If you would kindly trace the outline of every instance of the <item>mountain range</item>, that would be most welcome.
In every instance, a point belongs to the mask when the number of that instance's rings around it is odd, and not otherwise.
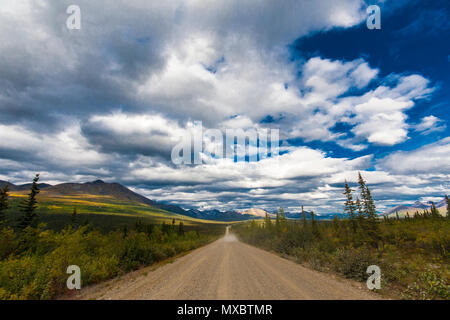
[[[406,212],[410,212],[411,214],[417,211],[430,210],[431,208],[432,203],[433,202],[429,201],[425,203],[419,201],[415,201],[413,204],[409,205],[399,205],[392,208],[383,213],[385,214],[383,215],[388,215],[396,213]],[[434,204],[439,211],[446,208],[447,204],[446,200],[444,197],[442,200]]]
[[[170,212],[204,220],[227,221],[234,221],[254,219],[260,216],[247,213],[242,213],[235,211],[203,210],[190,209],[186,210],[179,206],[171,204],[159,203],[137,193],[118,183],[108,183],[100,180],[83,183],[65,183],[53,185],[42,183],[38,185],[43,194],[50,197],[66,196],[88,195],[107,196],[119,200],[129,202],[134,202],[165,210]],[[31,184],[16,185],[5,181],[0,181],[0,188],[8,183],[11,192],[25,192],[30,189]]]

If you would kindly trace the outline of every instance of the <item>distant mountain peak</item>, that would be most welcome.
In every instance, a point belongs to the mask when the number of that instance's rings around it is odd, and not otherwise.
[[[104,184],[106,183],[102,180],[99,179],[91,182],[87,182],[86,184]]]
[[[251,208],[243,211],[240,211],[238,212],[244,215],[250,215],[260,217],[265,217],[266,213],[268,213],[268,212],[262,209],[255,208]]]
[[[429,207],[425,204],[419,201],[415,201],[413,205],[411,206],[414,208],[416,208],[425,209]]]
[[[417,200],[411,205],[399,205],[388,210],[384,213],[384,215],[388,215],[397,212],[410,210],[411,212],[418,211],[415,209],[422,209],[420,210],[430,209],[432,204],[432,201],[428,201],[425,203],[422,202]],[[447,205],[446,200],[444,197],[443,199],[436,203],[435,204],[436,208],[441,208],[446,206]]]

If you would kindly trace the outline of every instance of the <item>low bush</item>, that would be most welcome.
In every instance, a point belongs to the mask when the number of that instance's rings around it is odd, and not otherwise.
[[[369,265],[378,265],[381,270],[381,293],[386,293],[397,298],[414,299],[449,299],[450,249],[450,218],[423,216],[415,218],[396,220],[376,221],[370,226],[367,220],[357,221],[355,232],[353,222],[348,219],[329,221],[316,221],[314,226],[311,221],[304,221],[281,219],[274,224],[267,217],[265,222],[253,222],[234,226],[233,230],[241,240],[250,244],[285,255],[291,256],[298,262],[320,271],[333,271],[347,278],[365,282],[369,276],[366,272]]]
[[[75,229],[70,226],[59,232],[44,229],[45,225],[41,225],[37,228],[28,228],[19,233],[10,228],[0,229],[0,299],[51,299],[66,292],[66,282],[69,275],[65,272],[70,264],[80,266],[81,274],[81,281],[83,286],[103,281],[137,268],[149,265],[203,245],[213,240],[217,236],[210,234],[199,234],[193,231],[180,234],[176,231],[174,226],[167,227],[153,226],[142,231],[134,230],[123,232],[115,231],[104,234],[88,225]]]

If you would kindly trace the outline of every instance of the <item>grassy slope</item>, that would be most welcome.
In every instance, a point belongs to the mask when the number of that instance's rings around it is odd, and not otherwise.
[[[49,228],[59,230],[69,223],[72,212],[76,208],[80,224],[88,218],[89,222],[106,231],[112,230],[125,226],[133,226],[139,219],[144,223],[152,223],[159,224],[165,222],[170,224],[174,218],[177,222],[183,221],[186,230],[195,229],[201,230],[215,228],[223,228],[224,222],[210,221],[197,219],[182,215],[177,214],[136,202],[121,201],[108,196],[90,195],[82,194],[70,196],[64,196],[48,194],[43,190],[38,196],[38,211],[41,221],[47,224]],[[27,192],[17,192],[10,192],[10,207],[7,213],[7,218],[12,225],[17,219],[20,212],[17,207],[21,200],[27,196]]]

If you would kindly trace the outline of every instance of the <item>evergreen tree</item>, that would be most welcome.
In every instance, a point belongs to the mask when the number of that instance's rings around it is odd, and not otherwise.
[[[434,202],[432,202],[431,207],[431,217],[434,218],[439,218],[440,216],[438,209],[436,207]]]
[[[359,198],[357,195],[356,199],[355,204],[358,214],[358,216],[359,216],[363,217],[364,215],[363,209]]]
[[[344,194],[346,197],[346,201],[344,207],[344,211],[348,216],[351,222],[352,226],[353,232],[356,232],[357,227],[356,224],[355,215],[356,211],[356,207],[353,201],[352,191],[347,182],[345,184],[345,190]]]
[[[316,220],[315,221],[315,216],[313,211],[310,212],[311,217],[312,231],[313,235],[317,237],[320,235],[319,232]]]
[[[184,235],[184,225],[182,221],[180,221],[178,228],[178,234],[180,235]]]
[[[371,195],[370,189],[366,186],[367,208],[368,212],[368,218],[371,219],[375,219],[377,218],[376,211],[376,207],[373,199]]]
[[[77,212],[76,208],[74,208],[72,213],[71,216],[71,225],[74,227],[78,226],[77,225]]]
[[[8,203],[8,199],[9,193],[8,195],[9,189],[9,185],[7,182],[6,185],[1,189],[0,190],[0,226],[4,223],[6,219],[5,215],[5,211],[7,210],[9,205]]]
[[[362,204],[363,211],[368,217],[369,211],[369,207],[367,193],[366,183],[362,176],[360,172],[358,172],[358,182],[360,190],[361,199],[363,203]]]
[[[445,196],[445,197],[447,204],[447,218],[450,218],[450,201],[448,195]]]
[[[138,232],[143,232],[144,227],[143,224],[142,220],[140,219],[139,219],[135,222],[134,227],[134,229]]]
[[[280,218],[281,220],[285,220],[286,218],[286,217],[283,207],[280,207],[279,210]]]
[[[364,213],[367,218],[367,222],[365,223],[364,227],[366,234],[369,239],[370,243],[373,247],[378,247],[378,241],[380,238],[378,222],[377,220],[376,207],[369,188],[368,187],[360,172],[358,174],[358,181],[360,188],[360,192],[363,203],[362,204],[362,209]]]
[[[125,239],[128,235],[128,228],[125,224],[122,228],[123,239],[124,237]]]
[[[22,212],[22,216],[19,220],[18,229],[22,230],[29,226],[36,227],[38,223],[38,216],[36,212],[37,204],[37,200],[36,198],[39,192],[38,182],[39,180],[39,174],[36,174],[32,184],[30,192],[27,199],[19,205],[20,211]]]
[[[364,225],[364,220],[365,216],[363,210],[359,197],[357,195],[356,199],[355,204],[357,211],[357,217],[358,223],[361,229]],[[386,219],[385,220],[386,222]]]
[[[280,215],[278,211],[276,214],[276,216],[275,227],[278,232],[280,229]]]
[[[170,232],[171,227],[164,221],[161,225],[161,231],[166,234],[169,234]]]
[[[303,228],[306,229],[307,225],[306,213],[305,213],[303,205],[302,206],[302,214]]]
[[[280,225],[281,229],[284,229],[286,226],[286,222],[287,222],[285,213],[283,208],[281,206],[279,209],[279,213]]]
[[[266,229],[270,229],[271,225],[271,220],[269,215],[266,211],[265,218],[265,227]]]

